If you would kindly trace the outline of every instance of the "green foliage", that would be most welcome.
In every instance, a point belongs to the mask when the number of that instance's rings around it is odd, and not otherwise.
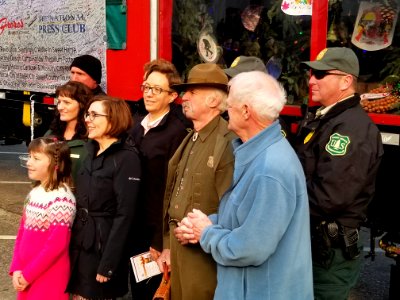
[[[272,28],[270,26],[268,31],[264,31],[264,36],[270,37],[267,47],[269,49],[263,57],[266,61],[269,57],[274,56],[281,59],[283,68],[279,81],[283,84],[288,94],[288,104],[302,104],[304,100],[308,98],[308,76],[300,64],[302,60],[308,59],[309,55],[304,55],[305,51],[309,49],[310,31],[310,17],[306,16],[291,16],[283,13],[280,8],[281,2],[277,0],[267,12],[268,20],[268,24],[275,24]]]
[[[207,7],[209,3],[209,0],[192,0],[190,1],[180,0],[175,2],[174,21],[176,24],[174,30],[178,40],[176,44],[182,56],[186,69],[185,73],[195,65],[201,62],[197,50],[197,40],[202,29],[213,26],[213,20],[207,12]]]
[[[254,32],[249,31],[239,24],[240,20],[236,20],[235,26],[239,25],[240,31],[234,33],[239,37],[240,55],[256,56],[260,57],[266,63],[272,57],[281,62],[282,68],[282,73],[278,80],[282,83],[288,94],[288,103],[292,105],[294,100],[299,101],[300,105],[307,98],[308,92],[308,77],[305,71],[300,65],[301,60],[307,60],[309,56],[308,53],[310,37],[311,16],[291,16],[283,13],[280,7],[282,1],[274,1],[270,7],[264,8],[261,14],[259,23]],[[195,65],[201,62],[197,50],[197,40],[201,31],[205,28],[209,28],[216,27],[212,18],[208,13],[208,8],[209,0],[194,0],[190,1],[180,0],[176,0],[174,10],[174,39],[184,61],[184,65],[186,69],[185,73]],[[222,45],[229,37],[225,36],[218,41]],[[225,29],[229,28],[232,24],[224,23]]]
[[[400,48],[391,47],[390,52],[389,50],[386,56],[385,56],[383,61],[385,66],[380,72],[381,77],[393,75],[400,75]]]

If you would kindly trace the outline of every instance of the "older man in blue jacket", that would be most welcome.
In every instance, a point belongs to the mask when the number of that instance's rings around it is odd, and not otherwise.
[[[305,178],[301,165],[293,149],[282,135],[278,117],[286,101],[285,91],[275,79],[265,73],[254,71],[239,74],[231,80],[228,99],[229,127],[240,137],[233,141],[235,160],[233,182],[223,197],[217,214],[207,216],[199,210],[194,209],[182,222],[178,230],[185,239],[181,243],[194,243],[198,241],[205,252],[210,253],[217,264],[217,273],[218,281],[214,299],[242,299],[285,300],[289,299],[304,300],[313,299],[312,268],[308,202]]]

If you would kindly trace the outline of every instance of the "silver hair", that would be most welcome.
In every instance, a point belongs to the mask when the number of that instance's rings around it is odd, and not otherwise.
[[[286,92],[282,85],[273,77],[263,72],[257,71],[252,71],[250,72],[242,72],[230,80],[229,84],[231,88],[229,93],[229,97],[233,102],[245,104],[249,105],[261,120],[275,121],[278,117],[286,102]]]
[[[210,93],[206,96],[205,103],[208,103],[208,99],[215,98],[217,98],[219,101],[219,105],[215,108],[217,109],[222,113],[226,111],[227,107],[227,101],[226,103],[227,97],[227,93],[219,89],[213,89],[210,89]]]

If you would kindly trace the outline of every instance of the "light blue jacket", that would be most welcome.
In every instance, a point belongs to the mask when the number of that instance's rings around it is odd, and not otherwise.
[[[214,299],[279,300],[306,300],[313,299],[312,270],[308,201],[305,180],[302,167],[294,151],[285,138],[281,135],[279,122],[276,122],[243,144],[239,139],[233,141],[235,160],[234,176],[232,185],[224,195],[218,213],[210,216],[213,225],[206,227],[201,237],[200,243],[204,251],[211,254],[217,263],[217,274],[218,282]]]

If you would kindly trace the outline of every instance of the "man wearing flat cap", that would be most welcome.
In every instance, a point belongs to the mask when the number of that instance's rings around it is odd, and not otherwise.
[[[361,260],[359,241],[359,227],[366,219],[367,206],[373,196],[375,189],[375,179],[383,152],[381,137],[378,129],[360,105],[360,96],[356,93],[359,70],[358,58],[350,48],[336,48],[323,49],[314,61],[302,62],[312,70],[309,84],[312,95],[312,100],[321,104],[315,113],[307,113],[298,133],[295,147],[305,172],[310,207],[312,252],[313,256],[313,278],[315,299],[347,299],[350,290],[356,283],[359,275]]]
[[[171,269],[171,299],[204,300],[213,299],[216,283],[216,265],[211,255],[204,253],[199,244],[190,244],[182,238],[182,233],[175,230],[182,219],[195,208],[200,209],[207,214],[216,213],[220,199],[231,183],[233,171],[233,159],[231,140],[236,136],[227,129],[227,122],[219,115],[226,110],[227,86],[228,78],[218,65],[209,63],[195,65],[190,71],[186,83],[170,86],[175,90],[184,91],[182,109],[187,118],[193,121],[194,129],[183,141],[169,162],[166,190],[164,198],[164,235],[163,250],[157,261],[161,269],[164,261]]]
[[[102,66],[100,60],[93,56],[89,55],[83,55],[75,58],[70,66],[70,80],[80,82],[84,84],[92,90],[93,95],[106,95],[102,89],[99,84],[101,83],[102,71]]]

